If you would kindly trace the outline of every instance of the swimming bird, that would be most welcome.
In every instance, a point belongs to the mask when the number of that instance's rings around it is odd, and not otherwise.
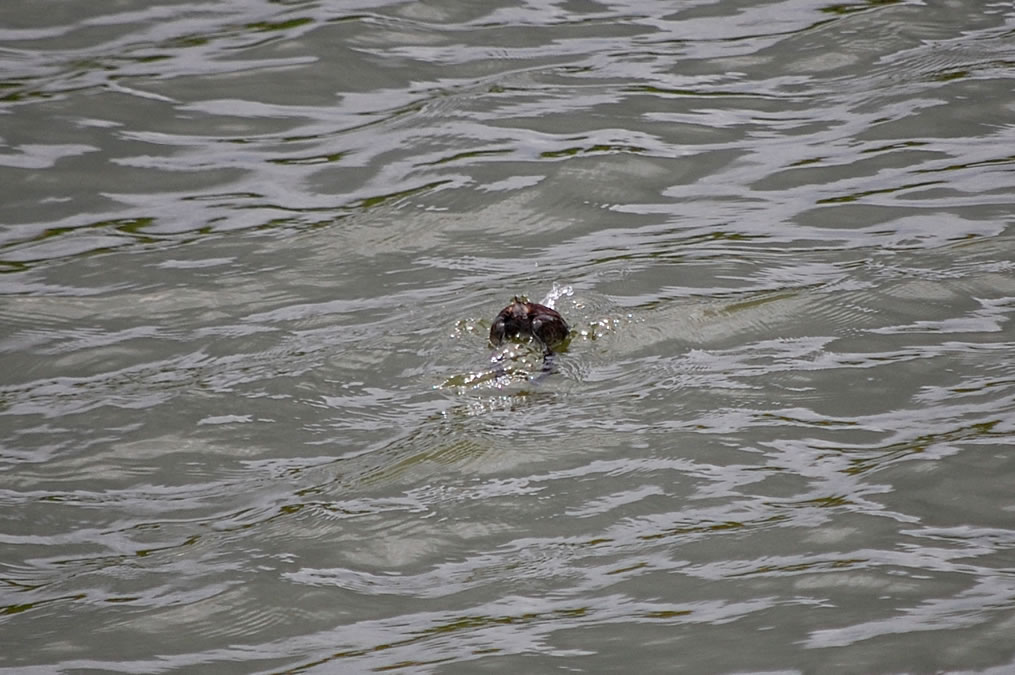
[[[566,322],[558,312],[551,308],[537,303],[530,302],[515,296],[510,304],[501,311],[494,320],[490,332],[490,343],[495,347],[500,345],[507,339],[522,337],[530,337],[541,345],[548,360],[554,348],[563,344],[569,336],[570,330]],[[544,371],[549,369],[548,363],[544,360]]]

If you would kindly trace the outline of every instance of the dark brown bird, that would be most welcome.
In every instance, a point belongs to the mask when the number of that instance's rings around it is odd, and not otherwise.
[[[564,342],[569,334],[569,327],[559,313],[549,307],[536,303],[527,302],[516,296],[496,317],[490,330],[490,342],[495,346],[501,345],[504,340],[519,337],[530,337],[542,344],[546,353],[551,353],[553,348]]]

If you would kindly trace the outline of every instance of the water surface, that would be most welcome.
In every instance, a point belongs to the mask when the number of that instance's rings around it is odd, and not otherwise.
[[[1015,125],[1015,12],[1010,3],[808,2],[333,3],[245,2],[7,3],[0,31],[0,585],[4,672],[287,672],[1004,673],[1015,669],[1015,364]],[[508,378],[491,377],[490,321],[515,294],[554,300],[575,331],[552,376],[534,382],[539,356],[516,345]]]

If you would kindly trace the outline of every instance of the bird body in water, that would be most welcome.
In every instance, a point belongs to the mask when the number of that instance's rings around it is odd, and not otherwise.
[[[496,317],[490,331],[490,342],[495,346],[499,346],[507,339],[522,337],[530,337],[542,346],[547,357],[551,355],[554,348],[563,344],[569,336],[570,328],[558,312],[551,308],[537,303],[528,302],[516,296]]]

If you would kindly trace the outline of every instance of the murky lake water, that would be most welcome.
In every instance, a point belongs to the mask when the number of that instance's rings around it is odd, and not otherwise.
[[[0,12],[0,585],[4,672],[413,672],[868,673],[1015,672],[1015,6],[1007,2],[732,0],[661,3],[247,2],[6,2]],[[554,374],[534,383],[540,356],[522,344],[499,355],[506,374],[497,378],[486,337],[492,318],[516,294],[551,299],[576,331]]]

